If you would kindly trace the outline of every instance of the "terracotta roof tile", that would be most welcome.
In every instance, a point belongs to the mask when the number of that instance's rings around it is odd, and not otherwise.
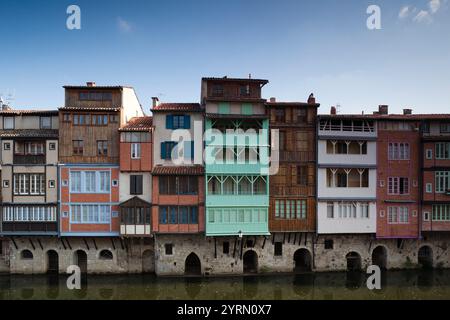
[[[216,77],[203,77],[202,80],[205,81],[218,81],[237,82],[257,82],[265,84],[266,84],[270,81],[264,79],[260,79],[244,78],[240,78]]]
[[[112,111],[116,112],[120,110],[120,107],[109,107],[89,106],[84,106],[80,107],[70,106],[66,106],[68,107],[63,107],[59,108],[59,110],[66,111]]]
[[[199,103],[162,103],[157,106],[153,108],[152,107],[152,112],[165,111],[173,111],[192,112],[203,112],[203,110]]]
[[[150,116],[145,116],[141,117],[135,117],[131,119],[128,123],[119,129],[121,131],[147,131],[151,129],[152,127],[152,119],[154,119]]]
[[[162,165],[154,167],[154,168],[152,172],[153,175],[204,175],[204,167],[202,166],[197,165],[191,166],[160,166]]]
[[[50,138],[58,138],[58,130],[52,129],[16,129],[14,130],[0,130],[0,137],[5,138],[35,137]]]
[[[0,110],[0,115],[58,115],[58,110],[35,110],[31,109],[25,110],[12,109],[10,110]]]
[[[353,119],[371,119],[380,121],[381,120],[409,120],[413,121],[426,120],[450,120],[450,114],[413,114],[409,115],[397,114],[390,114],[386,115],[378,114],[338,114],[334,115],[328,114],[322,114],[318,115],[319,118],[328,119],[346,119],[344,118]]]

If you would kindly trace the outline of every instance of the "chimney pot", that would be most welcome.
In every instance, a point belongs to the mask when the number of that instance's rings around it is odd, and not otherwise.
[[[408,108],[407,109],[403,109],[403,114],[406,115],[412,115],[412,109]]]
[[[88,82],[86,83],[87,87],[95,87],[96,85],[96,83],[94,82]]]
[[[314,101],[316,101],[313,93],[312,92],[309,96],[308,101],[307,100],[308,104],[313,104],[317,103]]]
[[[159,105],[159,101],[158,97],[152,97],[152,108],[154,108],[158,106]]]
[[[332,106],[330,110],[330,114],[332,115],[336,115],[337,111],[336,113],[336,107],[334,106]]]
[[[276,98],[275,97],[271,97],[270,100],[271,103],[275,103],[276,102]]]
[[[382,115],[388,115],[388,105],[379,105],[379,114]]]

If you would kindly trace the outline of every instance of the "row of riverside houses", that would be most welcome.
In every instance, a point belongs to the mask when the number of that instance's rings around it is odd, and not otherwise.
[[[401,114],[389,114],[387,105],[372,114],[338,114],[333,106],[329,114],[317,114],[319,105],[311,94],[306,102],[279,102],[274,98],[262,99],[262,90],[269,82],[260,78],[202,78],[200,103],[163,103],[152,97],[151,116],[145,114],[133,88],[124,86],[97,86],[93,81],[83,86],[65,86],[65,106],[53,111],[15,110],[3,105],[0,114],[1,162],[0,272],[21,273],[65,272],[68,266],[76,264],[87,273],[131,273],[154,272],[158,275],[207,275],[251,273],[359,270],[375,263],[383,268],[450,267],[450,258],[447,248],[450,241],[450,115],[416,115],[408,108]]]

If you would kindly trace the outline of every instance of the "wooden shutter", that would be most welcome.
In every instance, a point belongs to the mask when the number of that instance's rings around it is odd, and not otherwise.
[[[190,115],[184,115],[184,129],[190,129]]]
[[[136,190],[136,194],[143,194],[143,177],[142,175],[138,175],[137,177],[136,175],[136,183],[135,181],[136,185],[135,186]]]
[[[173,129],[173,115],[167,115],[166,118],[166,129]]]
[[[161,142],[161,159],[166,159],[166,142]]]

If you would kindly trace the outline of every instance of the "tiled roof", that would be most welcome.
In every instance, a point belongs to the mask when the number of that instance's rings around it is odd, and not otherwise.
[[[203,77],[202,80],[205,81],[218,81],[237,82],[256,82],[266,84],[270,81],[263,79],[241,78],[237,78],[219,77]]]
[[[80,107],[70,106],[68,107],[63,107],[59,108],[59,110],[72,111],[115,111],[115,112],[120,110],[120,107],[109,107],[91,106],[86,106]]]
[[[117,89],[130,88],[134,88],[130,86],[119,86],[121,85],[114,86],[100,86],[94,85],[96,86],[92,86],[80,85],[82,86],[74,85],[66,85],[62,87],[66,89],[87,89],[95,91],[97,89]]]
[[[13,109],[9,110],[0,110],[0,115],[58,115],[58,110],[32,110],[34,109],[22,110]]]
[[[121,131],[147,131],[151,129],[152,127],[152,119],[154,119],[150,116],[145,116],[141,117],[135,117],[131,119],[128,123],[119,129]]]
[[[157,106],[153,108],[152,107],[152,112],[165,111],[173,111],[192,112],[203,112],[203,110],[199,103],[162,103]]]
[[[58,138],[58,130],[52,129],[16,129],[12,130],[0,130],[0,137],[3,138],[16,138],[25,137],[23,138],[32,137],[53,138]]]
[[[155,166],[152,172],[153,175],[203,175],[204,173],[204,166],[195,165],[193,166]]]
[[[321,114],[317,117],[322,118],[349,119],[362,119],[385,120],[409,120],[413,121],[428,120],[450,120],[450,114],[413,114],[409,115],[399,114],[390,114],[386,115],[378,114],[337,114],[333,115],[329,114]]]
[[[320,104],[311,104],[304,102],[266,102],[266,106],[273,107],[292,107],[290,106],[296,107],[300,106],[302,107],[306,106],[307,107],[311,107],[319,105]]]

